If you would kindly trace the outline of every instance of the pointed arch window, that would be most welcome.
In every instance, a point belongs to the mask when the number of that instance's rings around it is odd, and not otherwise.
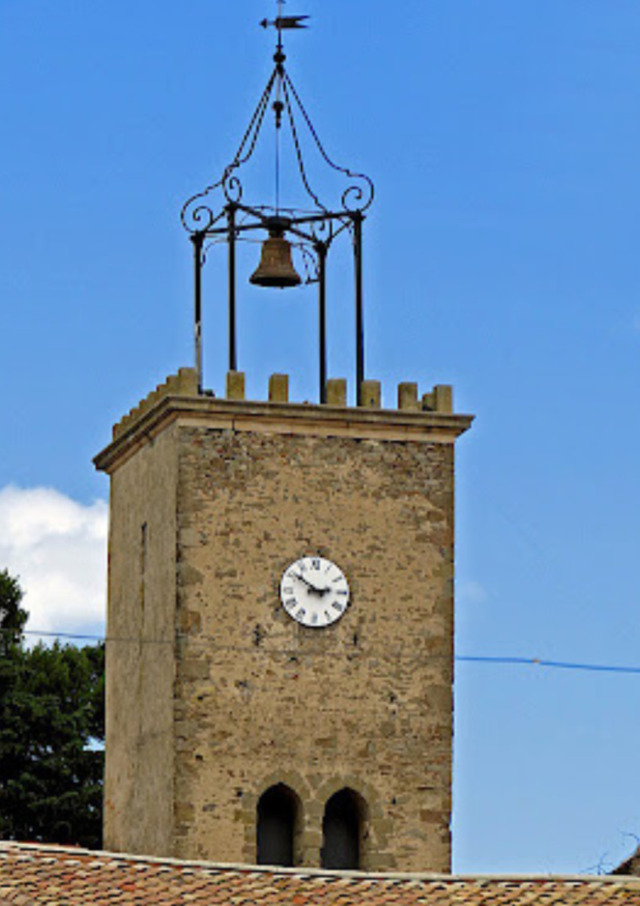
[[[293,867],[295,863],[295,852],[296,836],[300,818],[300,804],[297,795],[285,784],[277,784],[265,791],[260,798],[257,808],[257,864]]]
[[[351,789],[345,788],[335,794],[327,801],[323,821],[323,844],[321,856],[322,868],[334,869],[357,870],[361,865],[361,844],[365,807],[364,800]]]

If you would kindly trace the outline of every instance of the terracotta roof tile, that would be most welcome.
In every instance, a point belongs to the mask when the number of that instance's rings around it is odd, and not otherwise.
[[[257,906],[429,906],[600,906],[640,906],[640,878],[622,876],[594,877],[463,877],[424,875],[369,875],[303,870],[269,869],[156,859],[25,844],[0,843],[0,906],[148,906]]]

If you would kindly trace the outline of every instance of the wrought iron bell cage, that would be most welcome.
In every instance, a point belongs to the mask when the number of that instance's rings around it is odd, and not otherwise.
[[[202,390],[202,274],[208,248],[212,244],[227,243],[228,295],[228,366],[230,371],[238,371],[236,316],[237,271],[236,262],[236,245],[257,231],[295,245],[302,253],[312,275],[305,282],[318,284],[319,376],[319,400],[326,403],[327,360],[326,275],[328,253],[335,240],[344,232],[351,235],[353,249],[354,277],[357,403],[361,403],[361,388],[365,373],[364,350],[363,277],[363,221],[374,196],[374,185],[370,178],[334,163],[326,152],[285,66],[286,58],[283,47],[283,29],[305,27],[301,21],[309,17],[282,16],[282,6],[279,0],[279,16],[272,22],[263,20],[263,27],[274,26],[278,33],[273,70],[234,158],[218,181],[186,201],[181,212],[181,220],[191,239],[194,255],[194,325],[195,361],[199,385]],[[276,137],[276,202],[274,206],[251,205],[246,202],[239,170],[250,161],[256,148],[269,108],[273,111]],[[346,178],[347,184],[336,207],[326,206],[312,187],[303,154],[299,124],[304,127],[325,164]],[[308,210],[282,207],[279,198],[279,140],[283,123],[289,127],[302,187],[311,204]],[[292,286],[298,284],[293,275],[286,274],[283,283],[251,281],[260,285]],[[215,193],[221,193],[220,206],[216,211],[213,206]]]

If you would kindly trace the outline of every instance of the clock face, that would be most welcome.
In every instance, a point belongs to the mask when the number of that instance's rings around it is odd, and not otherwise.
[[[283,607],[291,617],[303,625],[312,628],[323,628],[335,622],[343,615],[349,604],[349,587],[343,572],[332,562],[321,557],[310,556],[301,558],[289,566],[284,572],[280,586],[280,594]]]

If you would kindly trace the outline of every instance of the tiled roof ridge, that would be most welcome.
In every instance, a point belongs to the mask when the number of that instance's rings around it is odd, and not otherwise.
[[[640,877],[625,875],[562,875],[547,873],[488,874],[442,874],[426,872],[399,872],[393,873],[346,871],[300,867],[294,868],[227,863],[216,863],[203,860],[184,860],[168,857],[159,857],[83,849],[78,847],[39,843],[23,843],[11,841],[0,841],[0,859],[12,852],[26,860],[35,859],[39,856],[45,859],[55,857],[70,861],[95,862],[112,865],[132,865],[180,869],[186,874],[198,871],[208,875],[235,874],[305,878],[324,878],[328,881],[352,880],[362,882],[371,881],[392,883],[411,882],[452,885],[457,884],[530,884],[550,882],[570,885],[587,884],[592,887],[614,885],[640,889]]]

